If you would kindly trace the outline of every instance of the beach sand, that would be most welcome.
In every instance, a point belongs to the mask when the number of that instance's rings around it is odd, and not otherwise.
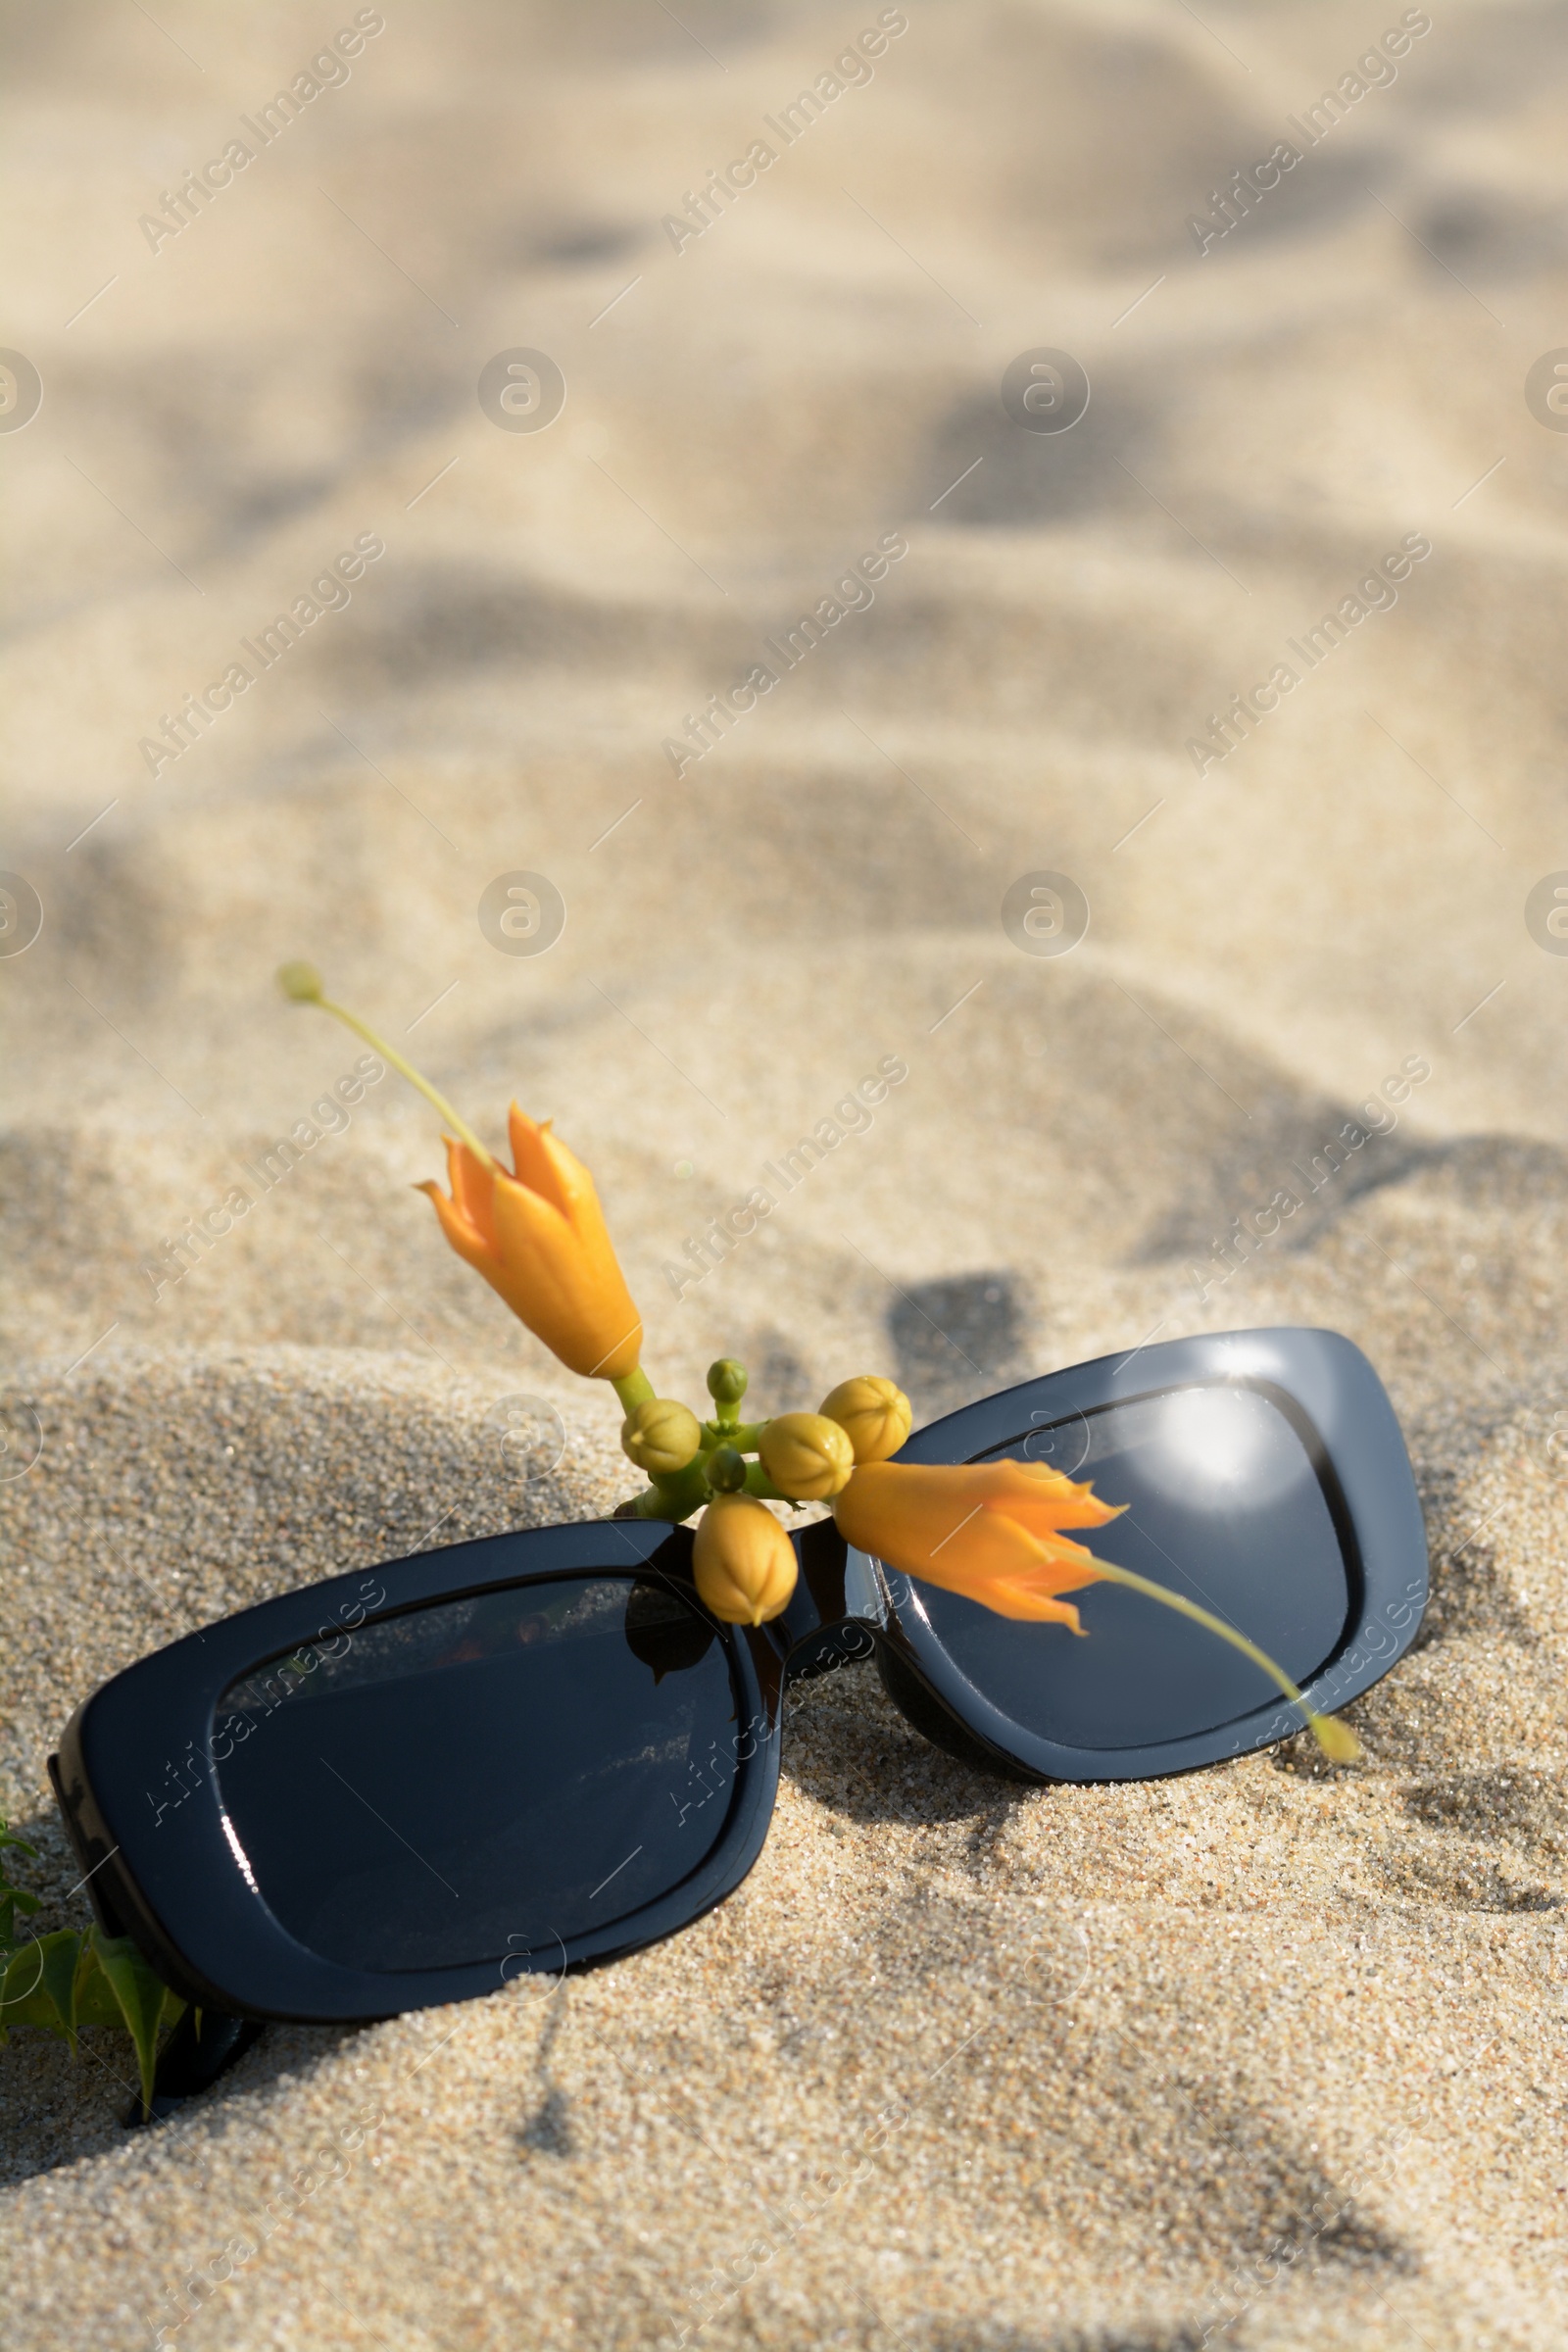
[[[434,1115],[390,1077],[265,1191],[256,1163],[356,1061],[357,1041],[275,998],[274,964],[307,955],[493,1137],[514,1094],[595,1169],[664,1393],[695,1395],[714,1353],[747,1360],[759,1410],[810,1405],[848,1371],[897,1373],[923,1419],[1028,1374],[1188,1331],[1328,1324],[1367,1349],[1404,1420],[1430,1529],[1435,1599],[1417,1648],[1351,1712],[1366,1760],[1330,1772],[1304,1741],[1164,1784],[1039,1790],[983,1777],[927,1747],[858,1667],[791,1695],[773,1833],[747,1885],[697,1928],[619,1966],[359,2031],[276,2029],[174,2126],[125,2133],[126,2044],[89,2032],[81,2061],[29,2031],[0,2051],[7,2347],[263,2347],[761,2346],[1011,2352],[1556,2347],[1568,2327],[1568,2163],[1564,2156],[1568,1189],[1561,1054],[1568,963],[1526,900],[1567,862],[1560,646],[1568,447],[1522,389],[1564,333],[1566,25],[1559,9],[1458,0],[1204,253],[1189,227],[1385,29],[1347,6],[907,2],[906,28],[788,144],[764,126],[878,19],[780,0],[402,9],[173,235],[139,225],[339,29],[304,8],[7,10],[13,239],[4,336],[38,368],[43,408],[0,446],[9,510],[3,864],[38,893],[43,932],[0,968],[7,1004],[5,1542],[0,1806],[38,1848],[39,1926],[86,1922],[43,1767],[70,1710],[105,1675],[239,1604],[431,1543],[604,1511],[632,1487],[609,1395],[572,1381],[446,1250],[413,1184],[440,1168]],[[662,749],[883,540],[907,552],[698,760]],[[385,550],[175,758],[140,750],[357,539]],[[686,1248],[889,1056],[908,1074],[701,1281]],[[1022,431],[998,398],[1007,365],[1040,348],[1072,353],[1093,396],[1069,432]],[[544,351],[567,385],[548,430],[501,431],[474,394],[488,361]],[[498,877],[545,875],[567,916],[548,954],[501,954],[474,911]],[[1067,874],[1091,911],[1071,954],[1025,954],[998,911],[1016,881]],[[760,137],[777,161],[679,249],[661,220]],[[1310,664],[1286,649],[1412,540],[1399,590]],[[1200,771],[1188,743],[1281,662],[1299,680]],[[516,1409],[562,1415],[560,1465],[527,1480],[498,1433]],[[240,1184],[252,1205],[182,1271],[172,1244]],[[1313,1156],[1378,1099],[1382,1127],[1313,1186]],[[1284,1189],[1301,1205],[1245,1255],[1219,1248]]]

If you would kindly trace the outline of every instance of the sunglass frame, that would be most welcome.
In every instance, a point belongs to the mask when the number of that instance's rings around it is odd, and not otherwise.
[[[898,1458],[907,1462],[967,1462],[992,1456],[1023,1437],[1105,1408],[1195,1386],[1241,1385],[1287,1402],[1313,1458],[1346,1559],[1350,1604],[1340,1639],[1303,1692],[1311,1707],[1324,1714],[1340,1710],[1387,1673],[1416,1638],[1429,1594],[1428,1553],[1420,1502],[1405,1444],[1390,1398],[1369,1360],[1349,1340],[1332,1330],[1277,1327],[1180,1339],[1063,1369],[961,1408],[912,1435]],[[1089,1749],[1039,1737],[1003,1714],[966,1678],[937,1636],[910,1580],[852,1551],[846,1572],[851,1591],[873,1579],[880,1596],[878,1634],[885,1684],[924,1736],[963,1756],[1035,1781],[1094,1784],[1184,1773],[1272,1744],[1302,1729],[1300,1713],[1278,1695],[1245,1715],[1187,1737],[1134,1748]]]
[[[312,1643],[428,1605],[573,1574],[631,1575],[668,1584],[693,1604],[690,1532],[652,1522],[604,1521],[529,1530],[444,1547],[284,1593],[182,1639],[113,1678],[74,1713],[50,1763],[51,1779],[99,1921],[110,1934],[128,1934],[175,1993],[204,2008],[274,2021],[362,2022],[491,1992],[518,1974],[555,1974],[624,1956],[692,1923],[743,1881],[764,1843],[776,1794],[782,1669],[777,1645],[764,1632],[714,1624],[736,1690],[735,1773],[721,1835],[703,1862],[671,1890],[606,1927],[466,1965],[383,1973],[347,1967],[309,1950],[285,1931],[245,1874],[237,1841],[230,1842],[213,1747],[217,1702],[234,1682]],[[170,1760],[191,1756],[190,1790],[160,1816],[155,1808],[170,1785]]]
[[[696,1607],[689,1530],[620,1520],[537,1529],[444,1547],[286,1592],[182,1639],[118,1675],[75,1710],[49,1768],[100,1925],[132,1937],[171,1987],[205,2010],[283,2022],[362,2022],[490,1992],[519,1973],[560,1974],[624,1956],[690,1925],[741,1884],[763,1847],[776,1796],[784,1679],[877,1647],[885,1684],[917,1731],[967,1760],[1031,1782],[1105,1782],[1180,1773],[1267,1745],[1299,1729],[1299,1715],[1281,1701],[1187,1739],[1131,1750],[1086,1750],[1040,1739],[1004,1716],[964,1677],[932,1629],[911,1583],[844,1544],[829,1521],[796,1535],[803,1575],[785,1615],[766,1629],[738,1629],[710,1620],[730,1666],[738,1708],[728,1816],[708,1857],[671,1890],[603,1929],[472,1964],[390,1974],[348,1968],[306,1949],[285,1931],[248,1880],[224,1815],[212,1740],[217,1703],[233,1682],[311,1643],[421,1606],[572,1574],[636,1575],[666,1583]],[[899,1458],[910,1462],[969,1461],[1074,1415],[1194,1385],[1236,1382],[1287,1398],[1321,1441],[1318,1468],[1344,1545],[1352,1598],[1344,1636],[1305,1694],[1319,1711],[1338,1710],[1385,1674],[1415,1639],[1427,1595],[1427,1555],[1419,1501],[1398,1423],[1375,1371],[1352,1343],[1332,1332],[1284,1328],[1176,1340],[1067,1368],[962,1408],[910,1437]],[[177,1758],[191,1757],[191,1786],[174,1805],[159,1799]]]

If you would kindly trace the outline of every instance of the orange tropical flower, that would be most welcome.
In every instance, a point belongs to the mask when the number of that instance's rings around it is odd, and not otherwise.
[[[538,1126],[512,1104],[509,1125],[514,1170],[483,1157],[467,1144],[446,1137],[451,1199],[433,1182],[423,1183],[451,1247],[485,1278],[516,1315],[568,1368],[585,1377],[621,1380],[638,1368],[643,1327],[611,1244],[594,1185],[588,1170],[553,1133],[549,1120]]]
[[[1090,1483],[1076,1483],[1045,1465],[1004,1460],[985,1464],[930,1465],[872,1462],[858,1467],[832,1507],[846,1541],[897,1570],[967,1597],[1009,1619],[1060,1621],[1081,1634],[1077,1608],[1055,1596],[1099,1580],[1104,1571],[1092,1553],[1059,1531],[1102,1526],[1119,1515],[1119,1508],[1095,1498]]]

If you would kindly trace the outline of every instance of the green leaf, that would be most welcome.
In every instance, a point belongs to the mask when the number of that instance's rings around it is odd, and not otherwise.
[[[35,1912],[39,1907],[39,1898],[11,1885],[4,1857],[5,1849],[12,1848],[35,1859],[36,1849],[11,1832],[4,1819],[0,1817],[0,1946],[8,1948],[16,1942],[16,1913],[18,1909],[25,1913]]]
[[[15,1913],[19,1910],[29,1915],[39,1909],[39,1898],[24,1890],[0,1883],[0,1948],[10,1948],[16,1941],[17,1930]]]
[[[170,1992],[128,1937],[109,1938],[95,1925],[88,1939],[99,1969],[109,1984],[136,2049],[144,2113],[150,2111],[159,2032]]]
[[[20,1946],[9,1960],[0,1988],[0,2026],[6,2029],[18,2025],[35,2025],[59,2034],[62,2031],[55,2005],[45,1985],[45,1958],[41,1941],[31,1940]]]
[[[57,2013],[60,2027],[74,2055],[76,2048],[76,1986],[83,1940],[78,1932],[59,1930],[36,1939],[36,1947],[43,1956],[41,1973],[43,1992]]]
[[[144,2112],[150,2104],[160,2028],[180,2016],[185,2003],[163,1984],[129,1938],[108,1938],[95,1926],[87,1936],[61,1929],[13,1948],[16,1911],[37,1911],[38,1898],[11,1885],[6,1874],[5,1849],[13,1847],[30,1856],[36,1850],[12,1834],[0,1818],[0,2040],[17,2025],[36,2026],[68,2041],[74,2052],[81,2024],[103,2024],[127,2029],[136,2049]]]
[[[83,1935],[75,1990],[77,2028],[86,2025],[108,2026],[123,2031],[125,2021],[123,2012],[87,1937]]]

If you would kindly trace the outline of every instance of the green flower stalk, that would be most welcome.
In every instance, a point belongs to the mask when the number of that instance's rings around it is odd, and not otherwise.
[[[786,1607],[795,1580],[794,1553],[767,1503],[829,1502],[846,1540],[912,1576],[960,1592],[1004,1616],[1079,1626],[1076,1609],[1059,1595],[1095,1580],[1121,1583],[1198,1622],[1253,1660],[1300,1710],[1324,1753],[1343,1763],[1359,1752],[1350,1731],[1311,1711],[1295,1684],[1254,1642],[1196,1603],[1065,1539],[1063,1529],[1102,1526],[1118,1514],[1090,1491],[1037,1464],[906,1465],[893,1461],[911,1429],[909,1400],[892,1381],[867,1374],[839,1383],[817,1410],[742,1423],[748,1372],[733,1356],[715,1360],[707,1374],[711,1419],[657,1393],[640,1360],[643,1327],[614,1255],[589,1172],[550,1132],[511,1106],[512,1169],[504,1167],[425,1078],[360,1018],[326,997],[320,973],[307,962],[281,966],[277,980],[291,1002],[313,1004],[348,1025],[424,1095],[446,1125],[450,1196],[425,1183],[447,1240],[570,1370],[611,1383],[622,1407],[621,1446],[648,1482],[619,1513],[675,1524],[704,1513],[693,1565],[699,1589],[714,1612],[732,1622],[761,1623]]]
[[[490,1285],[531,1332],[576,1374],[612,1383],[626,1413],[654,1395],[653,1386],[639,1365],[643,1326],[617,1262],[590,1173],[544,1122],[536,1125],[513,1103],[508,1120],[514,1168],[503,1167],[434,1087],[369,1026],[325,996],[320,974],[308,962],[289,962],[278,969],[278,986],[291,1002],[316,1005],[351,1027],[431,1102],[446,1124],[450,1196],[429,1182],[417,1187],[430,1198],[446,1240]]]

